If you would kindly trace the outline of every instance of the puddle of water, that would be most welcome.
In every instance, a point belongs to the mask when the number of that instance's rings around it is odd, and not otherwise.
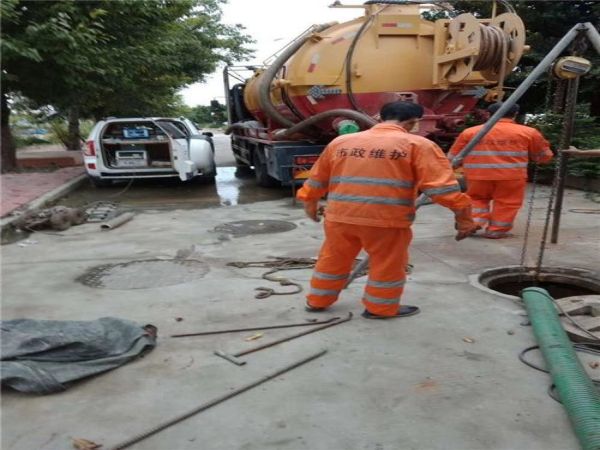
[[[241,177],[236,177],[236,167],[219,167],[214,185],[200,180],[194,180],[190,182],[182,182],[177,179],[134,180],[129,189],[125,189],[128,182],[119,183],[109,187],[96,188],[87,183],[77,190],[60,200],[61,205],[79,207],[99,201],[110,201],[118,204],[120,208],[136,210],[145,210],[196,209],[252,203],[289,197],[291,193],[290,188],[262,188],[257,186],[252,174]]]

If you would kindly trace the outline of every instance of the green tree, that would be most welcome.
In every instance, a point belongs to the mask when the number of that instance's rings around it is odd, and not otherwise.
[[[69,4],[65,2],[57,3],[51,2],[27,3],[16,0],[6,0],[0,3],[1,24],[2,78],[1,101],[2,170],[3,172],[15,167],[15,155],[14,144],[10,130],[10,108],[9,97],[11,93],[21,92],[28,97],[34,98],[43,104],[44,98],[53,87],[49,79],[54,79],[51,72],[59,66],[68,66],[82,62],[71,58],[75,49],[82,46],[93,46],[101,41],[101,29],[92,22],[81,26],[73,27],[68,15]],[[33,74],[27,72],[32,69],[43,68],[49,78],[38,72],[38,78],[32,83]],[[54,48],[64,49],[55,61],[49,56]],[[64,55],[67,60],[60,59]]]
[[[187,84],[203,80],[206,74],[211,73],[221,61],[229,62],[243,58],[250,53],[246,47],[251,40],[241,32],[242,26],[231,27],[221,24],[221,6],[226,0],[163,0],[159,1],[63,0],[37,2],[7,0],[2,3],[3,111],[9,112],[8,94],[16,91],[39,105],[52,105],[69,120],[72,147],[78,147],[78,118],[89,116],[97,118],[109,115],[169,115],[181,110],[181,103],[176,94],[179,89]],[[9,166],[14,158],[13,146],[2,146]],[[3,128],[3,140],[11,137]],[[7,48],[11,54],[6,57]]]
[[[187,117],[194,122],[204,127],[221,127],[227,119],[227,114],[225,105],[222,104],[216,100],[212,100],[209,105],[198,105],[192,108],[190,112],[186,117]]]

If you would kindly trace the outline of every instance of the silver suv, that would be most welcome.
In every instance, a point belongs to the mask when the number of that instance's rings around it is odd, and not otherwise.
[[[214,180],[216,170],[212,133],[201,133],[188,118],[107,118],[96,123],[87,140],[83,153],[85,169],[92,182],[97,185],[104,185],[120,179],[165,177],[179,177],[183,182],[199,176]]]

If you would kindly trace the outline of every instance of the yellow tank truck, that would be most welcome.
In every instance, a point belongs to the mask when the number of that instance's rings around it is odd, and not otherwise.
[[[507,2],[500,2],[507,12],[494,11],[491,18],[477,18],[471,14],[455,14],[450,7],[416,1],[376,0],[359,5],[345,6],[337,2],[331,7],[354,7],[364,9],[364,15],[348,22],[314,25],[291,42],[265,64],[253,67],[226,67],[224,76],[232,147],[238,166],[254,166],[259,185],[290,184],[301,180],[327,143],[338,135],[368,128],[378,121],[378,112],[383,104],[397,100],[411,101],[424,106],[425,114],[416,132],[437,142],[443,147],[454,138],[469,114],[477,115],[476,103],[481,99],[496,101],[503,97],[503,81],[518,63],[526,46],[524,24]],[[423,11],[441,8],[447,11],[447,18],[429,22],[422,17]]]

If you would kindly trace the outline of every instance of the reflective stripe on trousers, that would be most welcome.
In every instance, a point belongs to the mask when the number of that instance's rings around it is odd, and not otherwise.
[[[472,180],[468,179],[468,189],[467,194],[471,197],[473,202],[472,213],[475,221],[481,225],[487,225],[487,232],[500,232],[505,233],[512,229],[515,218],[523,202],[526,184],[526,180]]]
[[[365,306],[371,313],[379,315],[396,315],[405,280],[405,268],[408,262],[408,248],[412,235],[410,228],[390,228],[352,225],[344,223],[333,222],[325,220],[325,241],[322,246],[311,282],[311,288],[307,296],[307,303],[313,307],[324,308],[331,306],[337,299],[346,282],[347,277],[360,250],[364,248],[370,257],[369,276],[362,301]]]

